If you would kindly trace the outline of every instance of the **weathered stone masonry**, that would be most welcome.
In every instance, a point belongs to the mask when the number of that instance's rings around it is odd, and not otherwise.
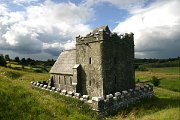
[[[86,103],[88,103],[92,108],[94,110],[99,114],[102,115],[107,115],[121,108],[124,108],[129,106],[130,105],[135,104],[141,101],[146,98],[151,98],[153,95],[153,86],[149,84],[142,86],[136,86],[135,89],[130,89],[126,91],[118,92],[117,91],[114,95],[110,94],[105,96],[107,97],[92,97],[92,99],[89,99],[89,95],[82,95],[79,93],[75,93],[71,91],[61,90],[61,89],[49,86],[46,84],[41,83],[43,82],[31,82],[32,86],[38,87],[45,90],[52,92],[54,92],[61,95],[66,95],[64,96],[75,98],[85,102]]]
[[[108,94],[114,94],[115,92],[129,89],[133,89],[135,87],[134,57],[134,38],[133,33],[121,35],[119,37],[116,33],[112,33],[107,26],[103,26],[98,28],[97,28],[90,33],[83,37],[80,36],[76,37],[76,49],[63,51],[60,55],[50,71],[51,77],[51,81],[48,83],[58,88],[83,94],[87,94],[91,96],[105,96]]]
[[[127,107],[131,104],[138,102],[145,98],[149,98],[153,96],[153,89],[152,85],[138,86],[135,87],[135,81],[134,58],[134,34],[132,33],[120,35],[113,33],[109,30],[108,26],[103,26],[98,28],[97,28],[88,34],[84,37],[80,36],[76,37],[76,49],[68,50],[62,52],[53,66],[50,71],[50,78],[48,82],[40,83],[42,82],[32,82],[32,85],[46,90],[53,91],[61,95],[65,95],[71,97],[76,98],[89,104],[92,108],[100,114],[105,115],[114,111],[120,108]],[[93,99],[89,99],[90,96]]]

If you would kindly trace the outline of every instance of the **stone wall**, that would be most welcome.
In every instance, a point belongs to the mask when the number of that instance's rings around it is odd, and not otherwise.
[[[129,89],[134,89],[135,85],[135,80],[134,76],[135,72],[134,67],[134,40],[133,35],[132,33],[119,36],[115,33],[111,33],[113,34],[104,34],[104,38],[102,50],[103,69],[104,87],[104,93],[105,95],[109,94],[113,94],[117,91],[121,91]]]
[[[52,86],[60,89],[64,89],[68,91],[73,91],[74,92],[75,91],[75,87],[73,85],[73,76],[72,75],[68,75],[56,74],[50,74],[50,78],[52,78],[54,83],[54,86]]]
[[[102,55],[101,51],[102,43],[98,41],[100,40],[102,35],[100,35],[89,34],[85,37],[78,37],[76,43],[76,62],[77,64],[81,64],[80,78],[82,83],[81,85],[82,87],[82,94],[87,94],[91,96],[102,96],[103,94],[103,87],[102,68]]]
[[[107,97],[93,97],[90,99],[89,95],[82,95],[79,93],[75,93],[71,91],[64,90],[57,88],[49,86],[44,82],[31,82],[32,86],[38,87],[45,90],[57,93],[57,94],[64,95],[68,97],[70,97],[78,99],[87,103],[92,107],[92,110],[95,110],[98,114],[103,115],[107,115],[119,109],[127,107],[130,105],[135,104],[141,101],[146,98],[151,98],[153,95],[153,86],[149,84],[142,86],[136,86],[135,89],[129,89],[126,91],[116,92],[114,95],[110,94],[105,96]]]
[[[77,64],[81,64],[81,76],[80,78],[82,82],[82,92],[83,94],[87,94],[91,96],[104,96],[107,94],[113,94],[117,91],[120,91],[128,89],[134,89],[135,85],[135,81],[134,58],[134,38],[133,33],[128,34],[126,33],[122,35],[119,36],[115,33],[111,33],[108,27],[104,28],[106,29],[100,29],[92,33],[87,34],[84,38],[80,36],[76,37],[76,60]]]

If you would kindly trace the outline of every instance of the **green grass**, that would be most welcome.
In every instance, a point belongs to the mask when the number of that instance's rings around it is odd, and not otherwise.
[[[136,82],[139,78],[140,82],[143,82],[150,81],[153,76],[155,76],[160,79],[160,87],[161,87],[172,90],[177,91],[179,91],[180,93],[180,74],[179,70],[180,68],[178,67],[167,67],[163,68],[149,68],[148,67],[149,71],[136,71]]]
[[[179,92],[176,92],[162,88],[158,88],[158,87],[154,89],[155,91],[155,95],[152,99],[148,100],[146,100],[143,102],[135,106],[133,106],[120,112],[115,116],[111,117],[109,117],[109,120],[130,120],[165,120],[163,119],[172,120],[178,120],[180,119],[179,112],[179,96],[180,98]]]
[[[35,81],[46,80],[49,78],[49,74],[41,73],[34,73],[21,71],[13,70],[6,68],[0,67],[0,119],[3,120],[33,120],[31,119],[38,120],[50,120],[54,119],[61,120],[82,120],[87,119],[91,120],[96,118],[96,114],[92,111],[90,110],[88,105],[85,104],[78,100],[71,98],[69,98],[38,89],[32,87],[30,83],[30,81]]]
[[[57,94],[42,90],[31,86],[30,81],[40,81],[49,79],[49,73],[37,73],[26,71],[17,70],[13,70],[8,68],[0,67],[0,120],[47,120],[92,120],[99,119],[94,111],[90,110],[88,105],[81,102],[81,101],[71,98],[63,96],[57,95]],[[176,74],[176,71],[172,73],[165,72],[160,69],[154,69],[154,67],[152,71],[148,71],[142,72],[140,71],[136,72],[136,77],[142,78],[140,81],[146,80],[143,78],[151,78],[151,76],[158,76],[158,78],[161,78],[161,82],[160,87],[155,87],[154,89],[155,95],[152,99],[146,100],[139,104],[131,106],[127,109],[120,110],[116,115],[109,116],[105,119],[114,120],[119,120],[123,119],[130,120],[134,119],[145,120],[165,120],[163,119],[172,120],[180,120],[179,113],[180,105],[179,107],[180,95],[177,89],[179,88],[178,74]],[[168,69],[173,69],[172,67]]]
[[[156,71],[156,73],[160,73],[173,74],[180,74],[180,67],[166,67],[162,68],[148,68],[149,70],[155,73]]]
[[[29,66],[23,66],[23,68],[21,64],[20,66],[19,64],[15,62],[10,62],[12,63],[8,63],[7,66],[8,67],[12,69],[19,70],[21,70],[31,72],[42,73],[46,73],[50,71],[51,67],[49,66],[40,66],[40,65],[35,67]]]
[[[166,88],[174,91],[179,91],[180,93],[180,79],[178,78],[172,78],[170,79],[164,78],[160,80],[160,87]]]

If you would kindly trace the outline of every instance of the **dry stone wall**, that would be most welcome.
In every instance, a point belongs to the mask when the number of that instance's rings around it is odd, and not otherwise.
[[[127,107],[130,105],[135,104],[141,101],[146,98],[151,98],[153,95],[153,86],[150,84],[145,85],[141,86],[136,86],[135,89],[129,89],[125,91],[117,92],[114,95],[110,94],[105,96],[107,97],[93,97],[90,99],[89,95],[82,95],[79,93],[75,93],[71,91],[63,90],[54,87],[48,86],[48,84],[44,82],[31,82],[32,86],[36,87],[52,92],[54,92],[61,95],[66,95],[64,96],[75,98],[85,102],[86,103],[88,103],[92,108],[94,110],[101,115],[106,115],[111,113],[119,109]]]

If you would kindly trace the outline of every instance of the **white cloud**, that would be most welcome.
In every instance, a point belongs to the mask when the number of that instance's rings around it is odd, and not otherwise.
[[[33,54],[43,52],[43,51],[52,55],[58,55],[61,49],[68,49],[73,47],[74,42],[70,41],[74,41],[75,37],[79,35],[79,34],[84,35],[90,31],[90,27],[86,24],[93,14],[93,10],[85,7],[81,5],[76,5],[70,2],[66,3],[55,3],[49,0],[47,0],[43,3],[38,5],[33,5],[26,7],[25,11],[21,11],[11,12],[6,5],[0,5],[1,14],[0,17],[0,44],[1,42],[0,49],[3,50],[12,50],[15,52],[27,54]],[[25,0],[16,1],[19,2],[25,2]],[[35,0],[31,0],[30,2]]]
[[[35,2],[33,3],[40,1],[38,0],[12,0],[14,4],[20,5],[25,4],[29,4]]]
[[[66,50],[71,49],[75,49],[75,41],[73,39],[72,41],[68,41],[64,46],[65,51]]]
[[[132,10],[139,8],[145,7],[144,6],[147,1],[148,0],[85,0],[83,1],[84,5],[85,5],[89,7],[93,7],[91,6],[96,5],[102,3],[109,3],[119,8],[120,9],[125,9],[129,11]]]
[[[142,9],[138,9],[134,11],[131,11],[132,15],[129,19],[128,17],[124,22],[119,23],[117,27],[113,30],[116,32],[120,33],[129,32],[133,32],[135,35],[135,48],[137,57],[157,57],[161,58],[166,57],[176,57],[180,55],[180,53],[177,52],[180,51],[180,13],[177,11],[180,11],[180,1],[176,0],[172,0],[170,1],[158,1],[147,8]]]

